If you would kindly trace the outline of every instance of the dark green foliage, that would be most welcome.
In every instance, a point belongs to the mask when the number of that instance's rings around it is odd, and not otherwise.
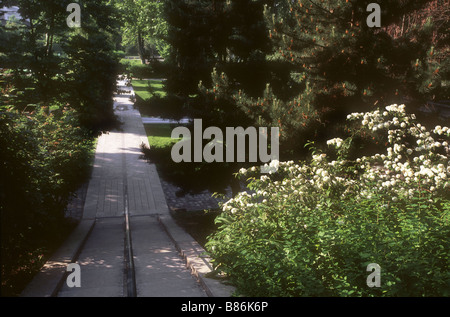
[[[153,72],[151,66],[144,64],[140,65],[134,65],[130,67],[130,73],[132,77],[140,79],[149,78],[153,76]]]
[[[157,147],[150,144],[150,148],[143,148],[144,155],[149,162],[156,164],[161,176],[167,181],[181,188],[180,195],[188,194],[195,194],[207,190],[219,193],[224,193],[230,184],[236,194],[240,189],[239,183],[233,175],[236,170],[238,165],[234,163],[219,163],[215,162],[211,163],[202,162],[198,163],[194,162],[182,162],[176,163],[171,158],[171,149],[173,144],[163,147]],[[201,183],[198,179],[202,179]]]
[[[365,11],[369,1],[322,1],[317,3],[310,1],[287,1],[282,5],[277,3],[265,8],[268,36],[272,43],[272,54],[266,57],[266,63],[260,64],[259,70],[246,76],[266,80],[267,86],[258,89],[235,84],[242,81],[230,75],[225,88],[223,82],[213,79],[211,85],[204,80],[204,87],[211,87],[207,91],[212,94],[222,88],[216,98],[225,98],[223,91],[227,91],[229,101],[233,97],[237,105],[256,126],[279,126],[281,133],[281,154],[286,159],[304,156],[303,146],[307,141],[313,139],[320,143],[345,129],[344,123],[346,115],[353,111],[369,110],[381,103],[406,103],[411,112],[415,112],[429,100],[448,99],[449,66],[448,51],[448,36],[440,32],[437,40],[432,40],[445,24],[445,19],[439,19],[434,16],[420,24],[411,25],[395,37],[390,30],[415,11],[422,9],[431,1],[418,2],[414,1],[395,2],[383,1],[381,5],[382,28],[371,28],[367,26],[366,19],[369,13]],[[218,72],[232,73],[233,69],[218,68]],[[270,72],[264,76],[264,68]]]
[[[83,28],[76,30],[61,40],[61,46],[66,56],[64,63],[65,79],[64,83],[68,86],[69,93],[62,95],[72,107],[76,109],[80,116],[81,124],[96,133],[118,125],[113,112],[113,93],[116,89],[116,77],[120,58],[115,52],[115,43],[112,39],[116,40],[118,24],[115,20],[115,12],[113,7],[96,0],[84,2]]]
[[[70,229],[69,223],[64,219],[64,212],[68,201],[89,174],[92,157],[93,142],[88,132],[79,126],[76,113],[72,110],[60,110],[49,113],[49,108],[42,108],[35,113],[24,116],[13,110],[0,112],[0,146],[1,160],[0,171],[1,175],[0,186],[2,277],[2,294],[15,295],[24,287],[34,270],[40,269],[41,261],[51,248],[55,248]]]
[[[41,209],[41,214],[45,209],[63,211],[71,192],[75,191],[88,174],[87,168],[90,164],[92,141],[85,129],[80,128],[74,110],[59,110],[48,114],[49,108],[41,108],[37,113],[24,117],[13,111],[1,112],[2,129],[2,186],[2,206],[7,210],[11,208],[16,211],[10,213],[18,215],[22,212],[31,212]],[[28,204],[28,208],[21,208],[22,204]],[[52,215],[57,218],[63,215]]]
[[[79,114],[81,124],[91,130],[95,133],[107,129],[116,124],[113,112],[113,103],[112,96],[116,84],[117,60],[113,59],[107,45],[107,37],[103,34],[88,34],[87,37],[80,35],[75,35],[69,39],[68,43],[63,46],[68,58],[65,62],[65,66],[67,70],[65,82],[68,87],[69,94],[64,94],[64,98],[76,109]]]
[[[192,2],[173,0],[166,2],[165,15],[169,28],[167,41],[171,49],[167,61],[167,74],[165,84],[167,96],[163,98],[153,98],[145,108],[151,109],[151,113],[167,118],[202,118],[204,127],[215,126],[225,131],[225,127],[248,127],[252,122],[231,98],[214,97],[214,95],[205,93],[203,86],[215,85],[215,77],[223,71],[227,72],[231,88],[240,87],[256,94],[263,90],[272,70],[266,62],[265,56],[270,50],[263,14],[263,4],[268,1],[198,1]],[[180,175],[186,173],[186,180],[192,179],[190,175],[209,175],[210,183],[219,182],[221,187],[232,180],[231,174],[240,164],[205,164],[183,163],[174,166]]]
[[[135,104],[139,109],[142,115],[156,117],[160,117],[168,119],[179,120],[183,118],[184,114],[179,109],[183,107],[184,99],[173,95],[162,97],[159,95],[155,95],[147,100],[143,100],[137,96],[137,100]]]
[[[201,1],[193,3],[173,0],[167,2],[166,11],[166,18],[169,25],[169,41],[172,47],[171,54],[169,60],[173,64],[174,70],[168,80],[167,88],[169,92],[186,97],[193,94],[197,94],[197,84],[202,80],[205,84],[210,83],[210,74],[214,66],[218,68],[219,72],[229,68],[231,73],[246,87],[264,87],[264,78],[251,73],[252,71],[263,72],[264,54],[269,51],[269,46],[262,11],[264,1]]]
[[[68,15],[66,8],[70,1],[49,1],[19,0],[7,1],[4,5],[18,5],[20,14],[24,20],[8,22],[7,27],[0,29],[0,88],[2,92],[0,99],[0,136],[1,174],[0,189],[1,209],[2,295],[17,295],[46,258],[71,229],[71,225],[65,218],[65,211],[68,201],[79,187],[89,176],[94,146],[94,137],[100,132],[117,124],[113,111],[113,95],[119,55],[115,53],[116,26],[115,15],[110,6],[99,0],[82,1],[82,28],[70,29],[65,22]]]

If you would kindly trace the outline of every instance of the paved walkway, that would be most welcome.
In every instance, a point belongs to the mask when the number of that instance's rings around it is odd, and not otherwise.
[[[137,215],[168,214],[168,209],[156,167],[142,159],[141,144],[149,144],[139,111],[134,109],[132,104],[129,100],[129,95],[120,95],[115,98],[115,105],[116,113],[123,123],[121,131],[112,131],[101,136],[98,141],[94,166],[87,194],[83,217],[85,219],[100,217],[121,216],[124,210],[124,189],[128,190],[129,212],[131,216]],[[126,90],[132,90],[132,87],[126,87]],[[124,84],[119,81],[119,86]]]
[[[79,225],[66,242],[52,257],[25,290],[21,296],[75,296],[92,297],[153,296],[177,297],[230,296],[233,289],[215,280],[204,277],[212,269],[201,247],[189,235],[176,225],[170,215],[159,177],[155,166],[146,162],[142,157],[141,144],[149,144],[139,111],[133,108],[128,95],[118,95],[115,99],[115,111],[123,123],[121,131],[112,131],[101,136],[98,141],[93,171],[87,190],[83,214]],[[66,268],[71,261],[80,264],[81,287],[69,287],[66,282]],[[119,87],[130,91],[130,87],[123,88],[124,82],[118,81]]]

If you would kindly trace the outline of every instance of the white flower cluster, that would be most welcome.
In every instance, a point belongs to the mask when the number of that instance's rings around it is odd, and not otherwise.
[[[369,157],[363,156],[354,161],[336,160],[330,161],[326,155],[322,153],[314,154],[311,161],[307,164],[296,164],[292,161],[286,162],[275,162],[271,164],[278,169],[277,173],[284,176],[282,181],[272,179],[270,175],[263,175],[252,183],[255,193],[251,195],[246,193],[241,193],[223,205],[223,210],[235,213],[239,211],[245,212],[246,208],[254,208],[269,203],[273,204],[278,203],[282,204],[283,200],[289,199],[295,202],[309,204],[313,208],[317,207],[310,200],[314,195],[319,196],[325,191],[337,193],[341,199],[350,196],[362,199],[382,195],[396,202],[401,197],[407,198],[413,195],[415,191],[420,189],[428,192],[432,195],[441,195],[450,189],[449,175],[450,176],[449,154],[450,128],[437,126],[431,132],[425,127],[416,121],[416,116],[406,114],[404,105],[392,105],[385,108],[385,111],[376,110],[368,113],[354,113],[347,116],[348,120],[361,120],[362,128],[379,134],[384,131],[388,144],[385,153],[378,153]],[[339,138],[333,138],[326,143],[339,149],[345,141]],[[249,171],[255,172],[259,169],[253,166],[250,170],[241,169],[239,174],[246,175]]]
[[[373,131],[386,127],[389,146],[386,155],[378,154],[361,160],[372,168],[362,175],[362,179],[377,180],[378,190],[388,188],[393,196],[407,193],[411,195],[414,190],[412,186],[434,192],[438,190],[448,190],[449,185],[448,176],[450,172],[448,159],[449,147],[448,141],[450,134],[448,127],[436,126],[432,132],[427,131],[427,127],[415,122],[416,116],[405,114],[405,105],[393,105],[386,107],[386,111],[381,114],[378,110],[368,114],[353,114],[348,119],[362,119],[363,124]],[[383,168],[375,170],[373,166],[383,166]]]
[[[240,209],[253,206],[253,203],[251,202],[251,198],[255,196],[256,194],[251,195],[244,191],[240,193],[232,200],[225,202],[222,206],[223,211],[230,211],[228,212],[234,213],[238,211],[238,209]]]
[[[340,148],[343,142],[344,141],[340,138],[333,138],[335,139],[331,139],[327,141],[327,145],[332,145],[336,147],[336,148]]]

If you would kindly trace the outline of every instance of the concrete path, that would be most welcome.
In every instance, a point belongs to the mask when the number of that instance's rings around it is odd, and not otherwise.
[[[79,225],[66,242],[50,259],[22,294],[22,296],[97,297],[152,296],[177,297],[230,296],[234,288],[224,285],[216,279],[205,278],[213,270],[201,247],[173,221],[169,213],[161,183],[155,166],[146,162],[142,157],[141,144],[149,145],[140,113],[134,109],[128,95],[118,95],[115,99],[115,111],[123,123],[121,131],[112,131],[101,136],[98,141],[93,171],[87,191],[83,215]],[[80,268],[81,287],[68,287],[66,267],[73,262],[77,263]],[[119,89],[131,90],[119,81]]]

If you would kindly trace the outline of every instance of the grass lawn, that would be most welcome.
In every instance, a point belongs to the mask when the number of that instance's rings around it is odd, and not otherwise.
[[[156,124],[144,124],[145,129],[147,134],[150,146],[154,148],[161,148],[170,147],[178,141],[178,139],[171,139],[171,133],[175,125],[167,123],[158,123]]]
[[[166,92],[163,89],[163,84],[161,79],[151,79],[149,80],[134,80],[132,81],[132,85],[136,95],[137,95],[143,99],[143,100],[147,100],[151,98],[153,93],[154,95],[158,95],[162,98],[166,96]]]

